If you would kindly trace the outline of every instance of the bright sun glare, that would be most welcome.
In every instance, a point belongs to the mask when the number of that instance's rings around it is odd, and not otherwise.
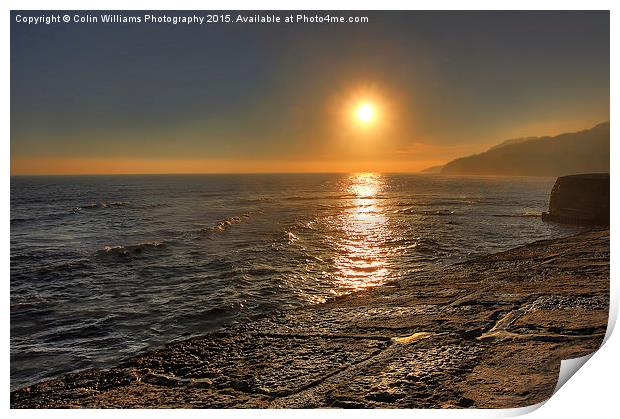
[[[375,112],[374,106],[368,102],[364,102],[359,105],[356,109],[355,113],[358,120],[363,123],[366,124],[370,123],[373,120]]]

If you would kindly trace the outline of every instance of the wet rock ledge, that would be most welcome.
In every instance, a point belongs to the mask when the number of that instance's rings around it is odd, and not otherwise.
[[[372,408],[469,408],[499,408],[520,407],[544,401],[551,395],[558,378],[560,360],[589,354],[600,346],[606,330],[609,294],[609,230],[599,230],[555,241],[544,241],[385,285],[374,290],[308,308],[282,312],[218,333],[173,343],[161,349],[137,356],[109,370],[94,369],[72,374],[11,392],[11,408],[63,408],[78,407],[101,408],[303,408],[326,407]]]

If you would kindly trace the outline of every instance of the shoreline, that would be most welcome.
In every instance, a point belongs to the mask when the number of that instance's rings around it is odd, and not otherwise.
[[[546,400],[555,388],[561,359],[583,356],[596,350],[602,342],[607,325],[609,296],[609,230],[595,230],[556,240],[545,240],[437,269],[317,305],[278,312],[207,335],[172,342],[159,349],[140,354],[110,369],[94,369],[68,374],[10,392],[11,408],[82,407],[104,408],[193,407],[241,408],[288,407],[426,408],[445,407],[511,408],[528,406]]]

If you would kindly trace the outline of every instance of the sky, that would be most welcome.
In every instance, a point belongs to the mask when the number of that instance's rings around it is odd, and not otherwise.
[[[609,12],[470,12],[336,12],[332,14],[368,16],[368,24],[222,24],[198,25],[138,24],[78,24],[29,25],[16,22],[16,15],[35,16],[54,13],[12,11],[11,20],[11,174],[291,172],[415,172],[464,155],[479,153],[506,139],[557,134],[584,129],[609,120]],[[372,121],[362,122],[355,112],[363,103],[372,106]],[[165,12],[169,15],[188,15],[192,12]],[[282,18],[292,13],[280,11]]]

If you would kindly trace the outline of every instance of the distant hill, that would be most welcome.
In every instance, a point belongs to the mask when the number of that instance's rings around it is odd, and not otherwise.
[[[506,140],[499,144],[493,146],[488,150],[491,150],[502,147],[508,145],[516,144],[524,142],[531,140],[541,138],[539,137],[526,137],[522,138],[519,138]]]
[[[432,174],[436,174],[441,173],[442,170],[444,166],[443,165],[439,165],[437,166],[433,166],[423,170],[419,173]]]
[[[486,175],[557,176],[580,173],[609,172],[610,164],[610,122],[604,122],[590,129],[572,133],[567,133],[551,137],[537,137],[522,139],[510,140],[479,154],[456,159],[446,164],[441,170],[440,174]]]

